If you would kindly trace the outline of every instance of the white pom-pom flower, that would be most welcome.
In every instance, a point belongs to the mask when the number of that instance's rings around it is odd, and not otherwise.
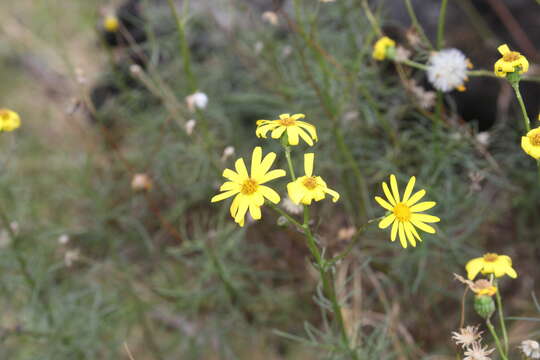
[[[432,53],[427,64],[427,75],[430,82],[436,89],[444,92],[448,92],[455,89],[461,91],[465,90],[464,82],[468,80],[467,75],[467,69],[471,68],[472,64],[462,52],[456,49],[452,48]]]

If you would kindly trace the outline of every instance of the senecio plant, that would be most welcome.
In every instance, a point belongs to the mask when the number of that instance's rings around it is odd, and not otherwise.
[[[282,200],[279,192],[267,185],[270,181],[286,176],[286,171],[282,169],[271,169],[277,157],[276,153],[270,152],[263,157],[262,147],[255,147],[251,157],[250,172],[243,159],[239,158],[235,163],[235,170],[225,169],[222,176],[228,180],[220,186],[221,193],[212,197],[211,202],[217,202],[234,196],[230,209],[230,215],[239,226],[244,226],[248,211],[254,221],[262,218],[261,207],[266,204],[293,225],[297,227],[305,237],[307,246],[314,261],[314,266],[318,271],[324,294],[340,333],[339,349],[354,359],[358,359],[358,354],[349,337],[342,314],[342,306],[338,298],[333,275],[338,262],[349,253],[350,248],[339,254],[328,258],[326,251],[322,248],[311,226],[310,208],[314,203],[325,199],[328,194],[334,203],[339,200],[340,194],[329,187],[323,177],[316,175],[314,168],[315,154],[311,152],[303,153],[303,176],[297,176],[292,156],[292,148],[300,144],[300,138],[309,146],[314,146],[318,140],[316,126],[302,120],[305,114],[281,114],[277,120],[257,120],[256,137],[267,139],[269,134],[271,138],[280,141],[287,163],[290,180],[286,186],[286,192],[293,203],[303,207],[303,219],[296,219],[276,205]],[[425,189],[412,193],[417,178],[411,177],[401,196],[395,175],[390,175],[390,187],[384,181],[381,188],[387,200],[378,196],[374,199],[388,212],[381,217],[370,220],[360,229],[364,229],[370,224],[380,219],[379,228],[384,229],[391,226],[391,240],[395,241],[398,236],[403,249],[409,245],[416,246],[417,242],[422,240],[416,228],[429,233],[436,233],[435,229],[427,224],[441,221],[438,217],[421,213],[437,205],[432,201],[419,202],[426,194]]]

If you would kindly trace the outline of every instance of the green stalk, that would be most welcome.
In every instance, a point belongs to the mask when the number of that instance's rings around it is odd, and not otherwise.
[[[500,321],[500,325],[502,330],[504,345],[505,355],[508,355],[508,338],[506,326],[503,311],[502,299],[499,290],[497,289],[496,294],[496,298],[498,310],[498,316]],[[497,283],[495,281],[495,285],[497,288]]]
[[[285,155],[287,160],[288,166],[292,180],[293,181],[297,180],[296,179],[294,168],[292,164],[291,153],[291,149],[289,145],[284,143],[288,140],[288,136],[285,134],[283,138],[282,143],[283,146],[285,151]]]
[[[508,359],[505,352],[504,352],[502,347],[498,336],[489,318],[487,319],[486,320],[486,324],[490,332],[493,337],[498,351],[500,355],[503,360],[508,360]]]
[[[427,70],[427,66],[423,64],[410,60],[406,59],[399,62],[399,63],[407,65],[411,67],[425,71]]]
[[[177,11],[173,0],[168,0],[168,4],[173,15],[175,19],[176,24],[179,37],[180,52],[183,60],[184,71],[187,79],[189,88],[191,93],[195,92],[197,89],[197,83],[191,69],[191,58],[189,46],[186,38],[185,29],[185,22],[180,17]],[[184,8],[186,12],[189,7],[189,0],[184,2]]]
[[[526,111],[525,105],[519,89],[519,81],[510,81],[513,88],[519,104],[523,116],[524,126],[527,132],[531,131],[530,130],[530,120]]]
[[[438,22],[437,37],[437,50],[440,50],[444,45],[444,38],[445,22],[447,6],[448,0],[442,0],[441,5]]]
[[[345,325],[341,310],[341,306],[337,298],[334,281],[333,277],[331,273],[331,269],[323,258],[312,233],[309,226],[309,207],[304,205],[304,221],[302,227],[306,236],[308,248],[315,259],[316,265],[320,275],[323,287],[323,291],[330,301],[335,318],[338,324],[341,340],[354,360],[358,360],[357,352],[350,348],[350,342]]]

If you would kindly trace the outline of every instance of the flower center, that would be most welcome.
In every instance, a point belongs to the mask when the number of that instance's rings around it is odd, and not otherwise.
[[[507,53],[503,56],[503,60],[506,62],[512,62],[518,60],[520,60],[519,59],[521,55],[519,52],[512,51],[508,53]]]
[[[241,188],[240,192],[245,195],[250,195],[256,192],[258,187],[258,186],[257,182],[252,179],[246,179],[241,186]]]
[[[310,190],[312,190],[316,188],[317,186],[317,182],[315,177],[305,177],[307,178],[303,180],[303,185]]]
[[[296,124],[296,121],[290,117],[287,118],[278,120],[282,126],[292,126]]]
[[[393,212],[397,219],[401,221],[406,221],[410,220],[411,216],[411,212],[409,207],[405,204],[401,202],[394,207],[394,208]]]
[[[493,253],[488,253],[483,256],[483,260],[487,262],[495,262],[497,260],[498,256],[497,254]]]
[[[540,146],[540,133],[537,133],[532,136],[529,137],[530,141],[530,143],[534,146]]]

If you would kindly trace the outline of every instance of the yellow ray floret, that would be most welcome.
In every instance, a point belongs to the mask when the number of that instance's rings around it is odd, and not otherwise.
[[[269,170],[276,158],[276,154],[271,152],[262,159],[262,151],[261,147],[257,147],[253,150],[251,164],[251,173],[249,174],[242,157],[235,162],[235,171],[228,169],[223,170],[223,176],[230,181],[225,182],[220,188],[221,193],[212,197],[211,202],[216,202],[234,196],[230,209],[230,214],[240,226],[244,226],[245,214],[249,211],[252,218],[256,220],[261,219],[261,212],[260,208],[266,199],[276,204],[280,202],[280,197],[278,193],[269,187],[263,185],[264,183],[286,175],[285,171],[281,169]]]
[[[309,146],[313,146],[314,142],[318,141],[317,133],[315,126],[298,119],[306,118],[304,114],[295,114],[291,116],[290,114],[281,114],[278,120],[258,120],[257,123],[256,135],[259,137],[266,138],[269,131],[271,131],[271,138],[278,139],[285,134],[288,138],[289,145],[299,145],[299,138],[302,138]]]
[[[512,261],[510,257],[506,255],[499,255],[495,253],[487,253],[482,257],[476,258],[469,261],[466,265],[466,269],[469,279],[471,280],[475,278],[480,271],[483,274],[493,274],[497,277],[501,277],[505,275],[515,278],[518,276],[516,271],[512,268]]]
[[[332,196],[333,203],[338,200],[340,195],[335,191],[327,187],[326,182],[319,176],[313,176],[314,153],[308,153],[304,155],[304,164],[305,176],[300,177],[287,185],[287,188],[290,199],[297,204],[301,203],[309,206],[313,200],[319,201],[325,198],[326,194]]]
[[[520,74],[527,72],[529,67],[529,63],[527,59],[517,51],[511,51],[508,45],[504,44],[500,46],[499,45],[498,50],[502,56],[494,65],[494,71],[497,76],[502,77],[506,77],[507,73],[512,73],[516,71]]]
[[[403,248],[407,248],[407,240],[414,248],[416,245],[416,240],[422,241],[416,229],[416,228],[432,234],[436,232],[435,229],[426,223],[435,223],[440,221],[439,217],[421,213],[422,212],[430,209],[436,205],[436,202],[428,201],[417,203],[426,195],[426,190],[420,190],[411,196],[415,182],[415,176],[411,177],[401,199],[395,175],[390,175],[390,189],[385,181],[381,184],[387,200],[377,196],[375,199],[383,208],[391,212],[391,213],[379,222],[379,228],[384,229],[392,225],[391,232],[391,241],[395,241],[397,234]]]
[[[7,109],[0,109],[0,131],[12,131],[20,127],[21,122],[20,120],[20,116],[15,112],[11,110]]]
[[[521,137],[521,146],[524,152],[525,152],[532,157],[536,159],[540,159],[540,127],[538,127],[529,131],[526,135]]]
[[[120,23],[117,17],[118,16],[116,16],[112,14],[109,14],[104,17],[103,21],[103,25],[104,29],[108,32],[117,32],[120,26]]]
[[[393,40],[388,37],[385,36],[381,38],[374,44],[373,49],[372,57],[376,60],[381,61],[386,59],[388,53],[388,49],[395,47],[396,44],[394,40]]]

